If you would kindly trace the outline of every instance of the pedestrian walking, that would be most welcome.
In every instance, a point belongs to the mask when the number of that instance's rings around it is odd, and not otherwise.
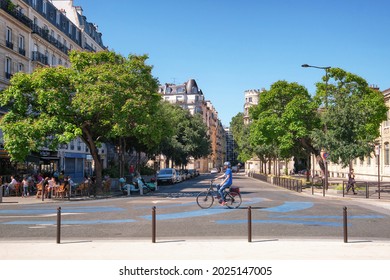
[[[355,195],[358,193],[355,190],[355,185],[356,183],[355,178],[354,169],[351,169],[349,175],[348,174],[349,179],[348,177],[347,191],[346,189],[348,195],[349,190],[352,188],[353,194]]]

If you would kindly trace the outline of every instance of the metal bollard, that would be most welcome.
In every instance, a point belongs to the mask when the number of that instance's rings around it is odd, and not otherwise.
[[[156,208],[157,207],[153,206],[152,211],[152,243],[156,243]]]
[[[343,210],[343,221],[344,237],[344,243],[348,243],[348,239],[347,224],[347,207],[344,207]]]
[[[252,221],[251,206],[249,206],[248,209],[248,242],[252,242]]]
[[[3,195],[3,185],[0,185],[0,203],[2,203]]]
[[[57,239],[56,243],[59,244],[60,244],[61,230],[61,207],[58,207],[57,212]]]

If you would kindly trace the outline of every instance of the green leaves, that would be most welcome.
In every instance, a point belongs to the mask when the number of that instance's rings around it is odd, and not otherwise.
[[[311,130],[319,125],[319,121],[318,116],[315,110],[317,104],[313,101],[304,87],[294,83],[289,83],[285,81],[279,81],[271,85],[270,90],[261,93],[259,104],[251,109],[250,112],[252,121],[250,133],[250,142],[253,147],[260,146],[264,146],[264,149],[259,149],[270,152],[266,157],[273,157],[277,156],[284,157],[290,157],[296,155],[298,145],[309,137]]]
[[[323,109],[321,116],[324,125],[324,129],[314,131],[313,136],[314,141],[317,148],[322,148],[329,152],[331,161],[347,166],[354,158],[363,158],[372,154],[376,139],[379,135],[379,127],[382,121],[386,120],[387,109],[382,93],[370,88],[365,80],[358,76],[347,72],[338,68],[331,68],[329,71],[329,82],[326,90],[327,95],[320,98],[328,98],[328,107]],[[317,84],[317,93],[325,87],[324,82]]]

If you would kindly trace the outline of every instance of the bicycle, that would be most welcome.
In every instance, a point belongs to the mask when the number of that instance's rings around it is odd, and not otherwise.
[[[210,185],[206,191],[203,191],[198,194],[196,198],[196,201],[199,207],[203,209],[207,209],[211,207],[213,204],[215,199],[214,197],[220,195],[214,190],[214,186],[213,184],[214,180],[210,180]],[[242,201],[241,194],[233,191],[230,191],[230,187],[229,190],[225,190],[224,193],[224,199],[226,202],[226,206],[231,209],[237,208],[241,205]]]

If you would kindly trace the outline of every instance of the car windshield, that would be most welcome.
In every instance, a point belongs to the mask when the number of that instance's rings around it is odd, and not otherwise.
[[[172,170],[168,169],[164,169],[160,170],[159,174],[172,174]]]

